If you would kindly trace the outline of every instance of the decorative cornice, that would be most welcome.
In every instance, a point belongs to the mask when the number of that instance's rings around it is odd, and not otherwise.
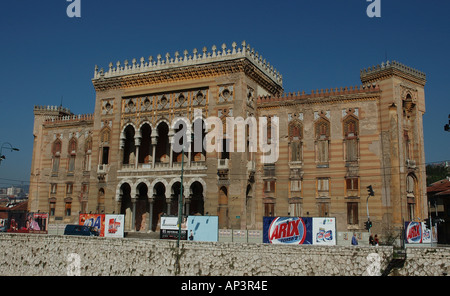
[[[267,108],[275,106],[284,106],[298,104],[310,104],[325,103],[334,101],[351,100],[365,100],[373,97],[377,97],[381,91],[378,84],[374,84],[370,85],[366,85],[345,87],[330,89],[312,90],[310,94],[306,94],[304,91],[295,93],[287,93],[277,96],[266,96],[258,97],[256,101],[257,108]]]
[[[370,83],[384,79],[389,78],[395,75],[423,86],[425,86],[426,82],[426,73],[422,72],[395,61],[388,61],[385,63],[383,62],[379,65],[370,67],[366,69],[362,69],[360,72],[360,78],[362,83]]]
[[[248,46],[244,41],[239,49],[234,41],[232,45],[232,49],[228,49],[224,43],[221,50],[217,51],[216,45],[212,47],[212,52],[208,52],[205,46],[201,55],[195,48],[192,55],[188,55],[188,50],[184,50],[184,57],[180,57],[178,52],[175,53],[175,57],[171,58],[168,52],[164,60],[159,54],[155,62],[151,56],[148,62],[142,57],[139,65],[134,58],[130,66],[127,60],[122,67],[119,61],[114,68],[110,62],[108,71],[98,70],[97,65],[94,74],[93,83],[96,90],[104,90],[114,88],[125,88],[164,82],[170,82],[201,77],[214,76],[239,72],[244,72],[253,79],[260,83],[272,93],[278,93],[282,91],[282,76],[260,55]]]

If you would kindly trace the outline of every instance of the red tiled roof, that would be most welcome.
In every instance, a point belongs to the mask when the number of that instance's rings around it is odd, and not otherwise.
[[[445,191],[450,190],[450,181],[446,178],[447,179],[443,179],[431,184],[428,188],[427,186],[427,193],[436,192],[441,192]]]

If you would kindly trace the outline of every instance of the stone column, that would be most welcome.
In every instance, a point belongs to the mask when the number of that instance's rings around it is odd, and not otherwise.
[[[190,207],[190,206],[192,195],[187,196],[184,200],[185,204],[185,209],[184,216],[188,216],[189,215]]]
[[[171,200],[170,196],[169,198],[166,197],[167,213],[165,214],[170,215],[171,211]]]
[[[136,170],[138,166],[139,154],[139,150],[141,142],[141,138],[142,138],[140,131],[139,130],[136,132],[135,139],[135,166]]]
[[[154,197],[151,197],[148,199],[149,203],[149,209],[148,226],[148,230],[149,232],[152,231],[153,212]]]
[[[136,229],[135,222],[136,206],[136,200],[137,196],[136,198],[132,199],[132,221],[131,230],[135,231]]]
[[[157,144],[156,136],[154,139],[152,136],[152,168],[155,168],[156,152],[156,142]]]

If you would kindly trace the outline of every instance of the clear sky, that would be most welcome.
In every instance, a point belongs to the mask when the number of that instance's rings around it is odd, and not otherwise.
[[[2,149],[7,158],[0,164],[0,187],[16,183],[5,179],[29,181],[33,144],[33,105],[59,105],[63,97],[63,105],[76,114],[94,113],[95,92],[91,82],[95,65],[107,69],[110,62],[129,60],[169,53],[197,48],[228,45],[235,41],[240,44],[244,39],[283,75],[283,85],[286,92],[346,86],[360,85],[360,69],[379,64],[386,59],[395,60],[427,73],[426,98],[426,113],[424,117],[424,128],[426,163],[450,160],[450,132],[445,132],[443,126],[448,122],[450,93],[447,89],[450,84],[450,1],[381,0],[381,18],[368,18],[366,8],[371,3],[364,0],[298,0],[266,1],[226,0],[219,1],[119,0],[81,0],[81,18],[69,18],[65,12],[70,3],[65,0],[1,0],[0,7],[0,145],[7,142],[21,149],[18,153]]]

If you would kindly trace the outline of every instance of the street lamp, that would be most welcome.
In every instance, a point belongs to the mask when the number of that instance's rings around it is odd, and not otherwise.
[[[183,138],[182,152],[181,167],[181,183],[179,200],[178,205],[178,231],[177,248],[179,248],[181,236],[182,213],[183,211],[183,183],[184,165],[184,161],[185,143]],[[194,136],[193,132],[192,134],[191,132],[190,137],[191,141],[189,142],[193,142]],[[190,145],[187,145],[187,148],[190,149]]]
[[[8,149],[12,152],[13,151],[19,151],[19,149],[15,147],[13,147],[10,143],[6,142],[4,142],[0,148],[0,165],[2,161],[2,160],[6,159],[6,156],[2,153],[3,149]],[[10,147],[5,147],[5,145],[7,145]]]

